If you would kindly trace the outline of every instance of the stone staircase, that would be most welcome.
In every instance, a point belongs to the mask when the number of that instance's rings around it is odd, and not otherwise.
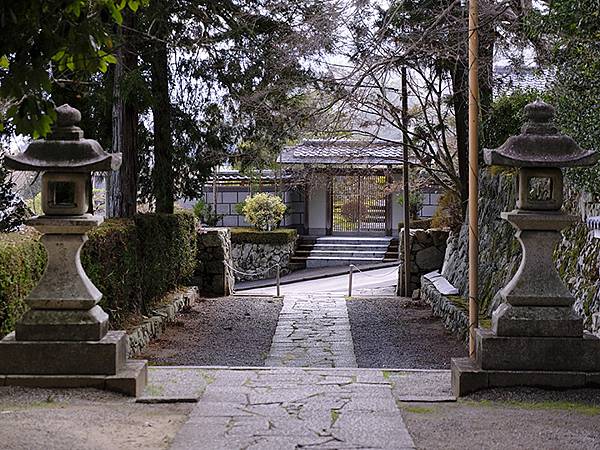
[[[290,262],[294,269],[327,267],[334,266],[347,266],[351,264],[358,266],[397,261],[398,259],[399,243],[397,238],[385,237],[351,237],[329,236],[322,237],[302,236],[300,240],[296,251]]]

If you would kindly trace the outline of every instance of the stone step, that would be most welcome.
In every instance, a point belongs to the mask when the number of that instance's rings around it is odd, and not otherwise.
[[[332,249],[322,250],[315,249],[311,250],[300,250],[296,252],[296,256],[316,256],[341,257],[345,256],[354,257],[382,258],[383,258],[387,252],[384,250],[380,251],[358,250],[346,250]]]
[[[349,266],[351,263],[357,266],[364,265],[368,265],[383,262],[393,262],[397,260],[393,259],[374,258],[358,257],[327,257],[313,256],[304,258],[295,256],[291,258],[293,263],[297,263],[304,262],[306,268],[313,268],[335,266]]]

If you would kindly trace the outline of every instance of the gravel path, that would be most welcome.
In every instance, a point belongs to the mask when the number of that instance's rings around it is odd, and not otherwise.
[[[233,296],[231,297],[199,299],[190,309],[181,313],[176,323],[168,328],[159,339],[151,343],[139,357],[147,359],[153,364],[158,365],[236,366],[263,366],[268,354],[282,304],[280,299],[268,297],[255,297]]]
[[[481,392],[453,403],[400,403],[402,415],[417,448],[430,450],[441,449],[484,449],[496,450],[538,449],[585,450],[600,449],[600,394],[597,390],[549,391],[523,388],[519,389],[499,389]]]
[[[439,319],[432,316],[430,307],[419,300],[414,300],[398,297],[355,297],[348,300],[347,304],[358,367],[430,369],[449,369],[451,357],[468,356],[464,345],[447,332]]]

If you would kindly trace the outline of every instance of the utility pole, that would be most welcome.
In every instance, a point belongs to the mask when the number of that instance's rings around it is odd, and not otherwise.
[[[469,72],[469,131],[468,135],[469,151],[469,199],[468,206],[469,240],[468,252],[469,258],[469,356],[474,360],[476,355],[475,334],[478,324],[479,311],[478,302],[478,256],[479,251],[478,228],[478,156],[479,93],[478,74],[478,0],[469,0],[469,44],[468,48]]]
[[[404,293],[405,297],[410,297],[412,293],[409,292],[410,286],[411,271],[410,262],[410,222],[409,169],[408,124],[408,103],[407,80],[407,72],[406,67],[402,67],[401,73],[402,75],[402,85],[401,89],[402,93],[402,132],[403,154],[403,198],[404,220],[404,233],[403,237],[404,257]]]

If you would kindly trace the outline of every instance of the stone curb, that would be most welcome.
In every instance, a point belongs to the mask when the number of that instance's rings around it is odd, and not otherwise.
[[[421,298],[427,301],[432,308],[433,315],[441,318],[446,328],[453,334],[466,344],[468,341],[468,332],[469,320],[466,312],[456,306],[445,296],[440,293],[436,288],[433,283],[423,276],[421,279]]]
[[[179,313],[182,309],[191,305],[193,299],[197,298],[199,295],[197,287],[192,287],[179,292],[168,294],[172,301],[169,305],[159,308],[154,311],[152,316],[144,320],[145,321],[128,334],[128,346],[127,355],[130,357],[139,353],[154,339],[160,336],[169,323],[173,322],[177,313]]]

